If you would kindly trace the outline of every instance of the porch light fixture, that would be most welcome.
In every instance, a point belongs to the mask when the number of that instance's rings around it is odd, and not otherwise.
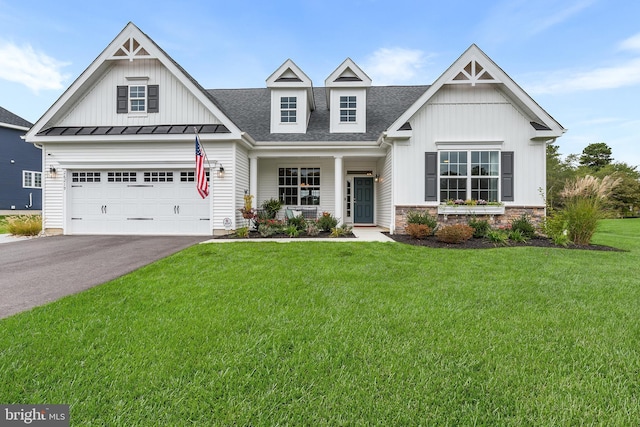
[[[224,178],[225,171],[221,163],[217,173],[218,178]]]
[[[49,172],[49,177],[55,177],[57,172],[55,167],[51,166],[50,165]]]
[[[379,174],[376,174],[374,180],[375,182],[379,182],[380,178]]]

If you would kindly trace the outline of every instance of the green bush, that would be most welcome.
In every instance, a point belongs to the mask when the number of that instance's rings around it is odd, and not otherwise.
[[[306,219],[302,215],[298,215],[298,216],[291,218],[287,218],[287,226],[291,227],[292,226],[296,228],[299,231],[305,230],[307,225]]]
[[[470,239],[473,235],[474,229],[468,225],[464,224],[457,224],[441,227],[436,233],[436,237],[438,241],[457,244]]]
[[[495,245],[500,245],[504,246],[508,245],[509,241],[509,233],[503,230],[491,229],[487,234],[486,238]]]
[[[275,227],[271,224],[264,222],[266,223],[263,223],[258,226],[258,230],[259,234],[263,237],[270,237],[277,233],[279,231],[279,227]]]
[[[418,224],[425,225],[429,226],[432,230],[435,230],[437,226],[437,219],[431,215],[427,212],[413,211],[409,211],[407,214],[407,224]]]
[[[343,237],[352,235],[352,227],[346,224],[342,224],[342,226],[333,228],[332,227],[330,236],[333,237]]]
[[[317,221],[317,226],[319,230],[324,231],[330,231],[338,225],[338,220],[334,217],[328,212],[323,212],[321,216]]]
[[[529,239],[528,237],[524,235],[522,231],[519,229],[513,230],[513,229],[508,233],[508,237],[510,241],[511,240],[515,242],[526,243]]]
[[[429,236],[433,234],[432,228],[425,224],[421,224],[409,223],[405,228],[405,230],[412,238],[417,239],[424,239]]]
[[[565,247],[572,243],[568,231],[568,221],[563,217],[562,213],[554,212],[550,212],[543,222],[543,231],[546,236],[551,239],[554,243]]]
[[[486,220],[481,220],[473,217],[468,221],[468,225],[474,229],[473,238],[481,238],[485,237],[490,230],[490,223]]]
[[[269,219],[274,219],[282,206],[282,202],[280,200],[273,198],[263,201],[261,206],[268,216]]]
[[[286,235],[293,238],[293,237],[297,237],[300,233],[300,231],[296,225],[294,224],[290,224],[292,225],[287,226],[284,231]]]
[[[535,236],[536,232],[535,227],[528,216],[525,213],[518,218],[511,221],[511,230],[514,231],[518,230],[526,238],[531,238]]]
[[[10,234],[24,236],[37,236],[42,230],[42,217],[39,215],[19,215],[17,216],[10,216],[6,218],[7,224],[7,229]]]
[[[249,236],[249,227],[241,227],[237,229],[235,233],[237,237],[244,237],[248,238]]]

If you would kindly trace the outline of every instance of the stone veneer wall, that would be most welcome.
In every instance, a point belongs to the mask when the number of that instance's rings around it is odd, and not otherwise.
[[[513,220],[520,217],[525,213],[536,227],[540,228],[545,217],[545,207],[505,206],[505,213],[493,215],[474,215],[478,219],[486,219],[492,227],[502,227],[510,225]],[[405,234],[406,218],[407,213],[411,211],[427,212],[432,216],[437,217],[437,221],[440,226],[456,224],[466,224],[472,215],[449,214],[445,215],[437,213],[437,206],[433,207],[415,206],[396,206],[396,212],[395,233],[400,234]]]

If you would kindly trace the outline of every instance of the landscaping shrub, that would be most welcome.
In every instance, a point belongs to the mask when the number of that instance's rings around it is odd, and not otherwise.
[[[486,236],[490,229],[490,223],[486,220],[481,220],[473,217],[468,221],[468,225],[474,229],[473,238],[482,238]]]
[[[249,227],[241,227],[235,230],[237,231],[235,232],[236,236],[241,237],[249,237]]]
[[[278,232],[280,227],[275,227],[274,225],[267,222],[263,222],[265,223],[259,224],[258,229],[259,234],[263,237],[270,237],[277,233]]]
[[[317,226],[319,230],[324,231],[330,231],[338,225],[338,220],[334,217],[328,212],[323,212],[321,216],[317,221]]]
[[[291,226],[295,227],[298,231],[302,231],[306,229],[307,223],[305,218],[301,215],[291,218],[287,218],[287,226]]]
[[[589,244],[594,233],[595,233],[598,221],[606,216],[603,207],[604,203],[611,193],[612,189],[618,185],[621,181],[619,178],[615,179],[611,176],[606,176],[602,180],[588,175],[568,182],[567,183],[561,193],[564,200],[564,209],[558,214],[567,222],[568,238],[576,244],[585,245]]]
[[[530,238],[534,237],[536,232],[535,227],[528,216],[525,213],[518,218],[511,221],[511,230],[514,231],[518,230],[525,238]]]
[[[472,237],[474,232],[473,228],[468,225],[462,224],[455,224],[442,227],[436,232],[436,236],[437,240],[442,242],[449,243],[460,243],[464,241],[468,240]]]
[[[352,233],[352,227],[346,224],[342,224],[342,226],[333,228],[332,227],[330,236],[333,237],[341,237],[350,236]]]
[[[280,200],[273,198],[263,201],[261,206],[264,211],[270,219],[274,219],[282,206],[282,202]]]
[[[297,226],[298,225],[292,224],[288,226],[287,226],[284,231],[287,236],[292,237],[290,238],[297,237],[300,233],[300,231]]]
[[[529,239],[530,238],[523,234],[523,232],[519,229],[512,229],[508,234],[508,239],[514,241],[514,242],[525,243],[529,240]]]
[[[307,235],[312,237],[318,235],[320,231],[317,222],[311,221],[310,220],[307,224],[306,230],[305,230]]]
[[[549,212],[543,223],[543,231],[546,236],[551,239],[554,243],[565,247],[572,243],[569,237],[568,230],[568,223],[561,213],[553,212]]]
[[[495,229],[491,229],[487,234],[486,238],[495,245],[500,245],[504,246],[508,245],[509,241],[509,233],[504,230]]]
[[[14,235],[27,236],[37,236],[42,230],[42,217],[39,215],[21,215],[17,216],[10,216],[6,218],[8,232]]]
[[[417,239],[424,239],[432,234],[433,232],[432,228],[425,224],[421,224],[409,223],[405,228],[405,230],[412,238]]]
[[[437,219],[428,213],[428,212],[410,211],[407,214],[407,224],[418,224],[430,226],[431,230],[435,230],[437,226]]]

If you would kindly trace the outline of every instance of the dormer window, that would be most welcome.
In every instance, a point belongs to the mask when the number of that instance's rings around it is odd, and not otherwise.
[[[340,96],[340,122],[356,122],[356,96]]]
[[[129,90],[130,112],[146,112],[146,86],[137,85],[135,86],[129,86]]]
[[[297,110],[297,97],[280,97],[281,115],[281,123],[296,123],[297,121],[296,108]]]

